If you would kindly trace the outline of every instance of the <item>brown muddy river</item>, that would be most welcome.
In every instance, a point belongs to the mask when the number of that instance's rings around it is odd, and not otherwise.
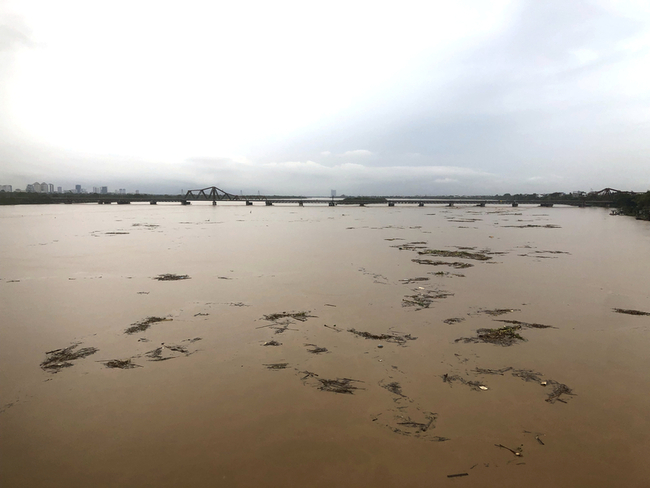
[[[511,207],[322,207],[158,204],[119,206],[78,205],[0,207],[0,484],[4,487],[391,487],[648,487],[650,476],[650,223],[610,215],[606,209]],[[187,279],[156,280],[163,274]]]

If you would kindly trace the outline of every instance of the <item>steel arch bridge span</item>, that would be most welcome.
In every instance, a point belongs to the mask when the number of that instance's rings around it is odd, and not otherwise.
[[[214,201],[212,202],[227,200],[239,200],[238,196],[230,194],[219,188],[214,186],[201,189],[192,190],[188,190],[184,198],[186,201],[191,199],[194,200],[200,200],[204,199]]]

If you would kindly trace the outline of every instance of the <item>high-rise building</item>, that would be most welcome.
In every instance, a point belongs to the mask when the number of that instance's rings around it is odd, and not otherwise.
[[[48,187],[49,187],[48,189],[48,193],[54,193],[54,186],[53,184],[49,184]]]
[[[59,193],[63,193],[62,187],[60,186],[57,187],[57,192]]]
[[[5,192],[12,192],[12,185],[0,185],[0,191]]]
[[[81,185],[75,185],[75,193],[81,193]]]
[[[108,192],[107,186],[102,186],[101,189],[101,194],[107,194]]]
[[[33,184],[27,184],[26,188],[26,192],[35,192],[35,189]]]

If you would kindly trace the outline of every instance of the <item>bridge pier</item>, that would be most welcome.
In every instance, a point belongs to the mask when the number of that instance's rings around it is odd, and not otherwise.
[[[300,208],[301,207],[305,206],[304,205],[302,201],[300,202],[299,203]]]
[[[519,204],[516,202],[512,202],[512,207],[518,207]]]
[[[394,207],[395,205],[395,203],[393,202],[388,202],[388,207]]]
[[[365,207],[365,204],[364,203],[360,203],[359,206],[361,207]]]
[[[181,205],[190,205],[191,203],[187,200],[181,200]]]
[[[266,203],[266,206],[272,206],[273,204],[273,203],[267,200],[265,203]]]
[[[216,200],[213,200],[212,205],[214,206],[218,205],[217,204]]]
[[[553,207],[553,203],[548,203],[544,202],[546,203],[542,203],[541,202],[540,207]]]
[[[333,207],[336,205],[334,202],[329,202],[328,206]]]
[[[448,205],[448,207],[453,207],[454,205],[454,203],[453,202],[449,202]]]
[[[246,206],[252,206],[253,204],[251,201],[247,200],[246,201]]]
[[[424,207],[424,203],[423,202],[419,202],[418,205],[418,207]]]
[[[480,202],[482,203],[477,204],[477,207],[485,207],[486,203],[485,205],[485,202]]]
[[[157,203],[157,201],[153,200],[151,202],[150,200],[150,205],[156,205]]]

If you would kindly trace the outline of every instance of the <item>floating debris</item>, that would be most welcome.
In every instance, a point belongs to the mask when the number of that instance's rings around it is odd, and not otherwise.
[[[105,367],[109,368],[126,369],[132,369],[138,367],[143,367],[134,363],[133,363],[131,358],[125,360],[115,359],[105,361],[101,361]]]
[[[501,444],[495,444],[496,447],[502,448],[507,450],[511,452],[516,456],[519,457],[523,457],[523,455],[521,451],[522,448],[520,447],[516,450],[514,450],[505,446]]]
[[[425,418],[426,422],[417,422],[412,420],[408,417],[403,418],[403,420],[395,423],[400,427],[391,429],[396,433],[403,435],[410,435],[424,433],[431,429],[434,423],[437,418],[436,414],[429,413],[425,414]],[[406,431],[402,429],[411,429],[410,431]]]
[[[626,309],[614,308],[613,310],[617,313],[632,315],[643,316],[650,316],[650,312],[647,312],[635,310]]]
[[[191,279],[189,275],[164,274],[162,274],[152,279],[154,279],[160,281],[173,281]]]
[[[426,291],[424,292],[413,295],[406,296],[402,301],[402,306],[407,307],[414,306],[419,307],[418,309],[428,308],[435,300],[442,299],[455,295],[452,293],[436,291]]]
[[[519,369],[511,372],[512,376],[520,378],[527,382],[533,381],[539,383],[541,382],[541,378],[542,374],[531,370]]]
[[[431,279],[427,277],[417,277],[415,278],[404,279],[398,280],[401,282],[405,284],[410,284],[418,282],[428,281]]]
[[[487,374],[500,375],[504,375],[504,373],[509,371],[513,369],[512,367],[508,367],[500,369],[496,369],[478,368],[478,367],[474,369],[474,371],[479,374]]]
[[[58,373],[61,369],[73,366],[72,361],[86,357],[96,353],[99,349],[92,347],[87,347],[76,350],[76,349],[80,343],[61,349],[58,349],[46,352],[47,358],[39,366],[44,370],[53,373]]]
[[[480,343],[480,342],[500,345],[506,347],[517,343],[517,341],[527,341],[515,331],[521,330],[521,326],[516,325],[514,326],[507,326],[496,329],[477,329],[477,337],[467,338],[460,338],[455,340],[455,342],[476,343]]]
[[[509,313],[520,311],[520,309],[494,309],[490,310],[480,310],[479,313],[482,313],[487,314],[493,316],[498,316]]]
[[[384,385],[383,381],[379,383],[381,387],[396,395],[400,397],[406,398],[406,396],[402,393],[401,386],[398,382],[393,382],[385,384]]]
[[[348,378],[327,379],[323,379],[317,378],[321,385],[318,389],[331,392],[343,394],[353,394],[354,390],[363,389],[351,384],[354,382],[361,382],[361,381]]]
[[[115,231],[113,232],[105,232],[106,235],[122,235],[129,234],[129,232],[121,232]]]
[[[466,259],[470,259],[484,261],[492,259],[491,257],[486,255],[482,253],[473,253],[465,251],[458,251],[438,250],[434,250],[428,249],[423,251],[418,251],[418,254],[423,255],[432,255],[442,257],[450,257]]]
[[[328,352],[328,348],[320,347],[314,344],[306,344],[304,345],[313,348],[311,349],[306,350],[310,353],[315,354],[319,354],[323,353]]]
[[[450,325],[459,323],[464,321],[466,319],[462,318],[451,318],[443,320],[443,322]]]
[[[279,346],[283,344],[279,342],[274,340],[270,340],[272,341],[267,341],[262,344],[262,346]]]
[[[288,363],[272,363],[270,364],[263,364],[270,370],[279,370],[286,369],[288,365]]]
[[[412,259],[413,262],[420,264],[436,266],[448,266],[452,267],[456,269],[463,269],[468,268],[473,266],[472,264],[459,262],[453,262],[435,261],[428,259]]]
[[[505,225],[501,227],[520,228],[562,228],[558,225],[552,224],[541,225],[535,224],[528,224],[524,225]]]
[[[548,380],[547,383],[553,386],[553,390],[548,394],[546,401],[552,404],[558,401],[564,403],[568,403],[560,395],[566,395],[575,396],[571,388],[564,384],[559,383],[553,380]]]
[[[264,320],[275,322],[283,318],[291,318],[299,321],[304,322],[309,318],[315,318],[316,316],[309,315],[310,311],[304,312],[284,312],[271,314],[263,316]]]
[[[472,390],[476,391],[487,390],[488,388],[484,385],[477,381],[469,381],[462,377],[458,375],[443,374],[441,376],[444,383],[449,383],[451,387],[454,382],[458,382],[464,385],[469,386]]]
[[[130,335],[139,332],[143,332],[147,330],[152,324],[164,321],[170,321],[174,320],[169,318],[155,317],[149,317],[141,321],[134,323],[129,328],[125,329],[125,333]]]
[[[507,320],[499,319],[495,321],[506,323],[507,323],[519,326],[523,328],[535,328],[540,329],[553,328],[555,329],[556,327],[548,325],[541,324],[535,323],[529,323],[520,321],[512,320]]]
[[[164,361],[172,359],[179,357],[177,354],[173,354],[174,352],[181,353],[187,356],[191,355],[186,347],[178,345],[171,345],[161,344],[161,346],[153,350],[146,352],[144,355],[151,359],[148,360],[153,361]]]
[[[366,339],[378,340],[382,340],[388,342],[396,343],[400,345],[404,345],[408,340],[414,340],[418,339],[410,334],[400,334],[396,333],[388,334],[374,334],[367,332],[362,331],[358,331],[354,329],[348,329],[348,331],[358,336],[362,337]]]
[[[468,476],[468,473],[459,473],[455,474],[447,475],[448,479],[449,478],[461,477]]]

